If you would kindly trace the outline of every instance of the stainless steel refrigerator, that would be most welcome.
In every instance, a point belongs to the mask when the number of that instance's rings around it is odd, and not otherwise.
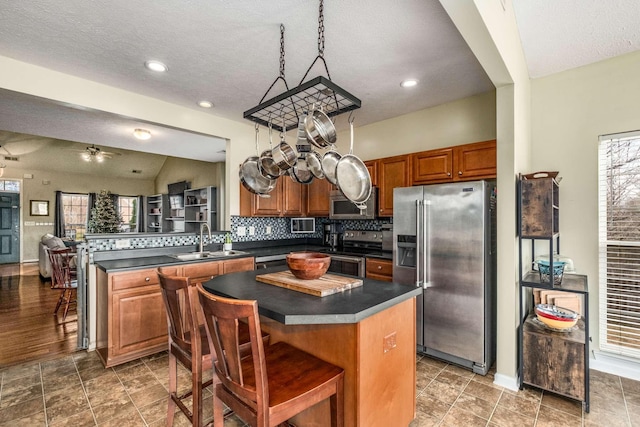
[[[400,188],[394,189],[393,248],[393,281],[423,288],[423,293],[417,300],[417,343],[418,351],[471,369],[484,376],[495,360],[496,315],[495,311],[496,269],[496,242],[495,235],[496,187],[493,181],[467,182]]]

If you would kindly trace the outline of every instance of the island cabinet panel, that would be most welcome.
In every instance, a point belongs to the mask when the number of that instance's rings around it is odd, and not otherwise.
[[[406,187],[410,185],[410,157],[406,155],[397,156],[380,159],[378,162],[378,216],[389,217],[393,216],[393,189],[399,187]]]
[[[310,184],[306,185],[306,207],[304,215],[314,217],[329,217],[330,203],[329,193],[334,188],[328,180],[324,179],[314,179]]]
[[[391,282],[393,275],[392,261],[388,260],[372,258],[366,258],[366,277],[372,279]]]
[[[287,325],[261,316],[262,329],[270,333],[272,343],[284,341],[344,369],[344,394],[345,426],[368,427],[408,426],[415,416],[416,361],[415,297],[367,318],[358,323],[341,324]],[[293,424],[301,426],[330,426],[329,403],[327,399],[290,420]],[[400,325],[412,325],[415,327],[397,327]]]
[[[121,272],[108,274],[98,268],[97,278],[97,351],[105,367],[110,367],[167,349],[167,320],[160,287],[155,269],[146,269],[129,272]]]

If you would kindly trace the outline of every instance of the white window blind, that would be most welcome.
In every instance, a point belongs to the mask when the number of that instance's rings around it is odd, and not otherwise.
[[[600,137],[599,154],[599,291],[600,343],[601,350],[632,357],[640,358],[640,131]]]

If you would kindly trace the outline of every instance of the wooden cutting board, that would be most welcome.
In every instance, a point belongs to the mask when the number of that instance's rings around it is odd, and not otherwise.
[[[265,283],[313,295],[322,297],[358,287],[363,285],[363,281],[357,278],[340,276],[331,274],[326,274],[317,279],[313,279],[305,280],[296,278],[290,271],[284,271],[280,272],[256,275],[256,280]]]

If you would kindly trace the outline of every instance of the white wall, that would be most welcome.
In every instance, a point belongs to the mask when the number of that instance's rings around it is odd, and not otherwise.
[[[573,258],[577,272],[588,275],[590,306],[590,332],[593,337],[592,350],[599,349],[598,316],[598,218],[597,159],[598,139],[600,135],[640,129],[640,51],[539,79],[532,80],[532,171],[541,170],[559,171],[562,178],[560,185],[560,230],[562,254]]]

